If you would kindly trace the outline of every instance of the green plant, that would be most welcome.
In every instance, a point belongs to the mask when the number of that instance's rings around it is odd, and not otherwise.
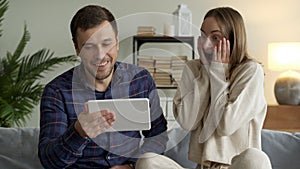
[[[0,60],[0,126],[5,127],[11,127],[15,125],[20,126],[24,125],[26,121],[31,115],[33,109],[38,103],[40,101],[44,86],[40,81],[41,78],[45,78],[43,74],[53,70],[58,65],[64,63],[70,63],[78,61],[74,55],[60,57],[54,57],[54,53],[47,49],[41,49],[31,55],[26,55],[22,56],[22,54],[26,45],[30,39],[30,35],[25,24],[23,35],[16,49],[13,53],[7,52],[6,57],[1,57]],[[7,0],[0,0],[0,27],[3,20],[4,13],[8,8],[8,4]],[[2,34],[2,30],[0,30],[0,37]]]

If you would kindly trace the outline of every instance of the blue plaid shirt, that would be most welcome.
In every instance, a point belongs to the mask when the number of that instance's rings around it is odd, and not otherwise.
[[[39,157],[41,162],[45,168],[57,169],[68,168],[101,168],[105,169],[115,165],[130,164],[134,164],[139,156],[145,152],[150,152],[161,153],[165,150],[168,139],[166,132],[167,128],[167,123],[163,115],[158,95],[155,84],[149,72],[144,69],[131,64],[116,62],[114,69],[114,74],[111,82],[108,88],[105,92],[98,92],[86,83],[84,76],[82,65],[77,66],[57,77],[46,85],[42,97],[40,111],[41,111],[40,122],[39,153]],[[150,103],[151,119],[151,129],[146,131],[107,132],[101,134],[94,139],[83,138],[75,131],[74,124],[80,112],[84,110],[84,103],[89,100],[100,99],[116,99],[118,98],[148,98]],[[140,144],[143,137],[143,145]]]

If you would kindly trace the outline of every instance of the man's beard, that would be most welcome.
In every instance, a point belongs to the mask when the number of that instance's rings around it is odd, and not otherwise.
[[[105,79],[109,77],[112,73],[114,69],[114,66],[113,66],[106,72],[105,73],[107,74],[102,75],[98,75],[98,70],[95,70],[97,71],[87,68],[85,68],[86,75],[87,74],[88,74],[92,77],[90,78],[94,78],[96,80],[100,80],[100,81]]]
[[[95,78],[96,80],[100,80],[100,81],[105,79],[109,77],[112,73],[113,71],[113,66],[106,75],[99,77],[98,77],[96,72]]]

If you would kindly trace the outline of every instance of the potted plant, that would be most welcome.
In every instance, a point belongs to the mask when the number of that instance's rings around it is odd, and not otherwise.
[[[45,78],[43,74],[54,70],[55,67],[63,63],[69,63],[76,62],[77,58],[73,55],[61,57],[54,57],[54,53],[47,49],[41,49],[31,55],[22,55],[23,52],[26,45],[30,39],[30,35],[25,24],[24,28],[24,32],[22,37],[14,52],[7,52],[6,57],[0,57],[0,126],[3,127],[23,126],[28,118],[31,114],[33,109],[40,101],[44,86],[40,81],[41,78]],[[0,27],[2,23],[4,14],[8,8],[8,4],[7,0],[0,0]],[[0,38],[2,34],[2,30],[0,28]]]

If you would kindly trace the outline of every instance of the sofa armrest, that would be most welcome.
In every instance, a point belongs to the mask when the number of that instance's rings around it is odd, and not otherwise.
[[[297,135],[287,132],[264,129],[262,131],[262,150],[269,156],[273,169],[282,169],[286,168],[291,169],[299,169],[300,163],[300,139],[299,134],[297,138]]]
[[[38,157],[38,144],[39,128],[4,128],[0,127],[0,168],[11,169],[21,168],[24,169],[39,169],[43,168]]]

